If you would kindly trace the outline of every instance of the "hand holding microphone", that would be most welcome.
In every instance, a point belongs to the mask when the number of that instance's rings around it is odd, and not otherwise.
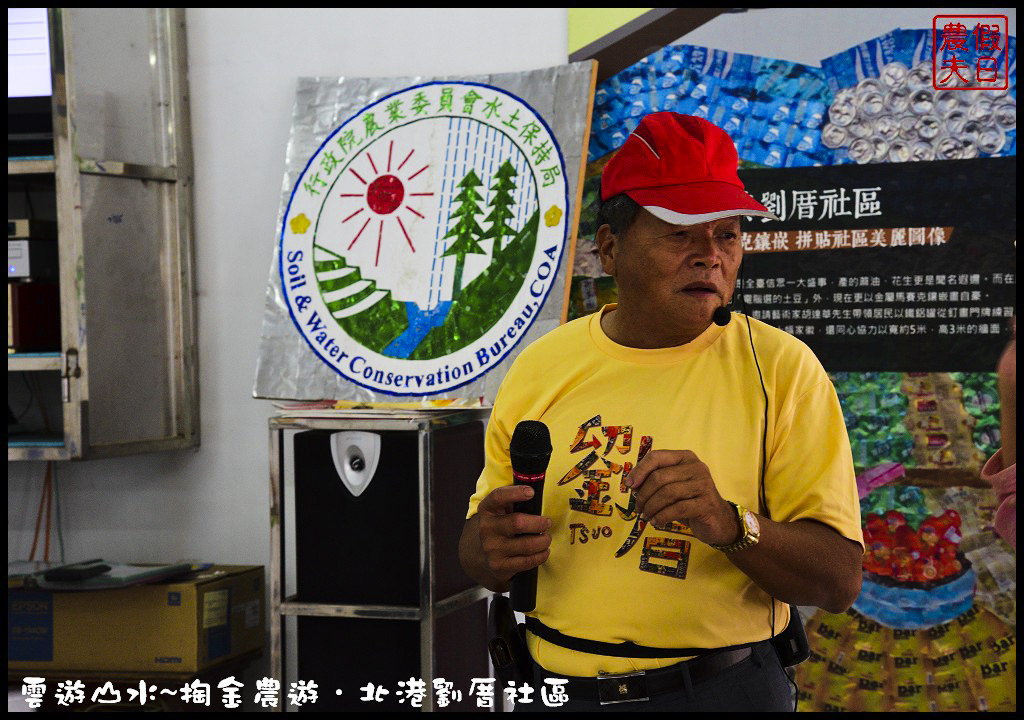
[[[528,500],[518,503],[515,508],[516,512],[541,517],[544,479],[552,450],[549,430],[544,423],[536,421],[522,421],[517,425],[510,443],[510,454],[513,473],[514,486],[527,486],[534,491]],[[510,596],[512,609],[523,612],[533,611],[536,603],[537,569],[534,567],[517,574],[512,580]]]
[[[500,585],[490,589],[499,589],[520,573],[532,571],[535,579],[535,568],[548,559],[551,539],[547,532],[552,522],[540,514],[544,474],[550,454],[550,439],[546,444],[547,449],[545,455],[543,438],[538,440],[537,428],[523,436],[519,429],[525,424],[521,422],[513,436],[510,447],[513,465],[513,475],[521,475],[518,484],[497,488],[487,495],[478,506],[480,548],[483,552],[487,571]],[[515,595],[520,595],[524,591],[520,582]]]

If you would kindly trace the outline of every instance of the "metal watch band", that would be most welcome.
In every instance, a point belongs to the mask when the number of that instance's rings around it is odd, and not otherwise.
[[[711,546],[720,551],[725,553],[729,553],[755,546],[759,540],[759,535],[755,535],[750,531],[744,518],[747,509],[731,501],[727,501],[737,512],[743,534],[737,541],[727,545],[716,545],[712,544]]]

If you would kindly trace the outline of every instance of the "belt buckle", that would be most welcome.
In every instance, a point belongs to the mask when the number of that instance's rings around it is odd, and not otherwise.
[[[597,677],[598,698],[601,705],[606,705],[649,700],[649,694],[647,690],[646,675],[645,670],[632,673],[620,674],[602,674]]]

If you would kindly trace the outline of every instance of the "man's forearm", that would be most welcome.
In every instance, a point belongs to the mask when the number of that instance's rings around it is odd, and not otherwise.
[[[834,613],[842,612],[850,607],[860,592],[862,551],[858,544],[841,536],[831,528],[811,520],[777,523],[758,515],[761,532],[759,542],[753,547],[728,554],[730,561],[747,575],[761,588],[776,598],[791,604],[816,606]]]

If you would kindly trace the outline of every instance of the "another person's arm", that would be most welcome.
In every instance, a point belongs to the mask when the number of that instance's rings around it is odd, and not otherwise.
[[[1015,409],[1016,402],[1015,317],[1011,323],[1011,337],[1000,359],[997,369],[1000,396],[1001,430],[1001,443],[1003,466],[1007,468],[1015,464],[1016,456]]]
[[[1016,445],[1015,419],[1016,391],[1015,345],[1015,317],[1011,322],[1011,337],[999,361],[997,369],[1000,397],[1001,435],[1001,448],[985,465],[982,471],[982,478],[991,484],[996,494],[999,505],[994,518],[994,526],[996,533],[1015,549],[1016,509],[1015,475]]]

